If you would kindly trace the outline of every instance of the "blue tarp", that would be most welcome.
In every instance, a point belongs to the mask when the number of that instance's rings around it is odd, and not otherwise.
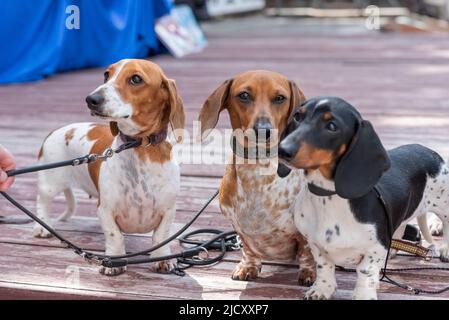
[[[171,0],[0,0],[0,83],[20,82],[37,80],[57,72],[96,66],[105,66],[123,58],[142,58],[147,56],[150,51],[156,52],[161,49],[154,30],[154,23],[157,18],[168,13],[171,7]],[[66,8],[72,5],[79,7],[79,29],[76,29],[75,11]]]

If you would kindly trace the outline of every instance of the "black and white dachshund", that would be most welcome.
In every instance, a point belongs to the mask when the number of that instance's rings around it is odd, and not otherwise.
[[[440,249],[440,260],[449,261],[449,207],[449,170],[445,162],[436,152],[417,144],[405,145],[386,151],[369,121],[363,120],[358,111],[346,101],[335,97],[322,97],[308,100],[294,112],[279,146],[280,163],[278,171],[279,176],[285,176],[289,171],[285,166],[303,169],[305,179],[295,206],[295,223],[300,232],[307,238],[317,265],[317,280],[305,295],[305,299],[329,299],[336,290],[335,265],[357,264],[357,281],[353,295],[354,299],[376,299],[380,271],[385,261],[392,231],[403,231],[403,226],[414,217],[425,217],[427,212],[434,212],[443,222],[444,243]],[[379,199],[378,194],[382,195],[385,205]]]

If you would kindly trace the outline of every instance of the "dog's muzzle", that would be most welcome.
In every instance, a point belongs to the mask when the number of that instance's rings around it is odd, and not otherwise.
[[[96,112],[100,111],[101,106],[102,107],[105,100],[103,95],[99,93],[94,93],[92,94],[87,96],[86,98],[86,102],[88,106],[89,109]]]

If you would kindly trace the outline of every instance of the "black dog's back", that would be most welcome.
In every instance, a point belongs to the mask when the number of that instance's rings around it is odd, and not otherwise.
[[[391,166],[389,170],[385,172],[376,186],[381,192],[389,209],[393,229],[392,231],[396,230],[402,222],[411,216],[415,211],[423,198],[424,190],[428,181],[436,177],[439,173],[444,162],[440,155],[430,149],[418,144],[411,144],[398,147],[388,151],[391,162]],[[358,199],[350,200],[352,210],[360,222],[376,223],[377,235],[380,241],[386,246],[388,245],[388,221],[383,213],[384,209],[377,198],[377,194],[373,191],[368,194]],[[449,181],[449,173],[446,169],[446,173]]]
[[[383,195],[392,207],[390,212],[394,212],[392,219],[394,228],[398,227],[402,222],[413,214],[423,197],[423,193],[427,182],[429,178],[435,178],[440,171],[444,161],[438,153],[428,148],[418,144],[410,144],[398,147],[388,151],[391,162],[391,167],[381,178],[378,185],[379,189],[383,191]]]

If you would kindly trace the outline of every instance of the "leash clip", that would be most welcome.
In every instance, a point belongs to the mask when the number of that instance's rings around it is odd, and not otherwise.
[[[86,163],[90,162],[90,159],[91,155],[86,156],[81,158],[74,159],[72,162],[72,166],[78,166],[83,164]]]
[[[89,163],[97,161],[99,159],[99,155],[95,154],[90,154],[88,157],[88,158],[87,162]]]
[[[241,239],[239,235],[238,234],[235,238],[235,242],[231,247],[232,250],[237,251],[241,249],[242,247],[242,243]]]
[[[102,266],[102,260],[97,257],[92,257],[88,259],[88,263],[93,264],[98,266]]]
[[[419,294],[419,290],[407,285],[407,289],[406,287],[407,290],[412,292],[416,295],[417,295]]]
[[[87,263],[99,266],[103,265],[102,264],[102,260],[95,256],[92,256],[86,253],[87,252],[84,252],[80,253],[80,255]]]
[[[99,155],[98,158],[99,159],[104,160],[108,160],[107,159],[112,157],[113,156],[115,152],[114,151],[112,148],[107,148],[100,157]]]
[[[151,136],[149,136],[147,140],[149,141],[147,142],[149,143],[145,144],[144,148],[146,148],[150,146],[154,145],[154,138],[153,140]]]
[[[209,258],[209,253],[207,249],[201,246],[201,247],[198,248],[201,249],[203,253],[203,257],[201,254],[201,252],[199,252],[196,256],[192,257],[195,261],[196,260],[203,261]],[[204,255],[205,253],[205,257]]]

